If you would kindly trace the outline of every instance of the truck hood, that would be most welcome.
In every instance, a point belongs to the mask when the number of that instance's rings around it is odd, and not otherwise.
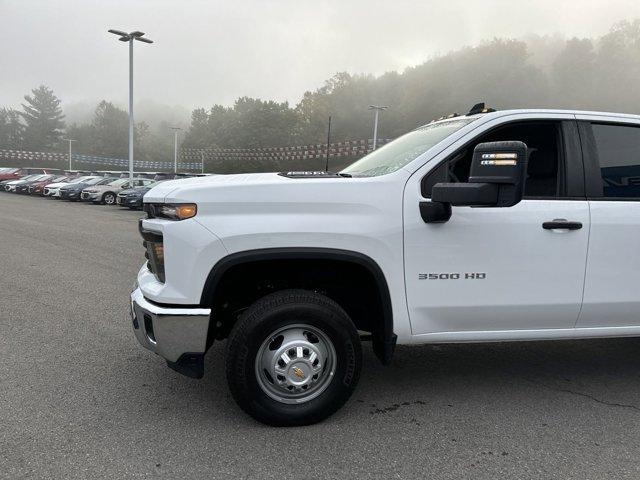
[[[289,184],[295,180],[289,179],[275,173],[256,173],[252,174],[219,175],[203,177],[195,177],[183,179],[165,181],[149,190],[145,195],[145,202],[192,201],[196,199],[189,200],[189,196],[213,189],[222,188],[226,190],[233,189],[235,190],[240,189],[244,190],[249,187],[271,185],[275,187]],[[309,182],[315,179],[301,179],[297,181],[304,181]],[[326,182],[330,179],[321,179],[322,181]]]
[[[408,177],[407,172],[399,171],[385,176],[352,178],[336,176],[324,177],[290,178],[274,173],[224,175],[185,179],[165,182],[151,189],[144,197],[144,203],[197,203],[199,212],[205,215],[238,215],[247,214],[251,216],[275,213],[279,215],[296,214],[305,215],[322,212],[326,214],[347,209],[354,211],[384,209],[392,197],[403,190],[404,181],[397,176]]]

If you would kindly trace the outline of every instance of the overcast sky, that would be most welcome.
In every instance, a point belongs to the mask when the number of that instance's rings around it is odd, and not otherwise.
[[[339,71],[376,74],[420,63],[432,56],[495,37],[521,37],[531,33],[542,35],[559,33],[565,36],[601,36],[616,21],[640,17],[640,0],[314,0],[12,0],[0,0],[0,105],[18,105],[26,92],[42,83],[50,86],[66,105],[106,98],[125,106],[127,97],[127,46],[105,31],[110,28],[145,31],[155,44],[135,43],[136,98],[185,107],[210,106],[215,103],[230,104],[238,97],[245,95],[296,103],[304,92],[321,86],[324,80]]]

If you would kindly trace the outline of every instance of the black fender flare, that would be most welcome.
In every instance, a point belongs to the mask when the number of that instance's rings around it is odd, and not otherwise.
[[[282,260],[303,259],[334,260],[348,262],[364,267],[373,277],[377,286],[382,306],[382,323],[380,330],[371,333],[374,352],[383,364],[387,365],[391,362],[397,338],[393,331],[393,313],[391,299],[387,280],[381,268],[371,257],[355,251],[327,248],[301,247],[292,247],[288,248],[269,248],[244,251],[231,254],[218,261],[211,270],[204,285],[199,305],[204,308],[212,307],[213,298],[217,287],[224,275],[230,268],[241,264],[264,260],[284,259]]]

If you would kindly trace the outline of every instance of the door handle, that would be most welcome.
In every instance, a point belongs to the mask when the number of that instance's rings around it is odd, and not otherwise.
[[[542,224],[543,229],[550,230],[560,229],[565,230],[577,230],[582,228],[582,223],[578,222],[568,221],[564,219],[555,219],[552,221],[547,221]]]

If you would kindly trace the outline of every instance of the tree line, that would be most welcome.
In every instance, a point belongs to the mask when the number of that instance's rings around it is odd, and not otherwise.
[[[382,137],[394,138],[435,118],[455,112],[465,114],[473,104],[482,101],[494,108],[560,108],[640,113],[640,89],[635,87],[640,77],[640,20],[615,24],[605,36],[593,39],[563,39],[531,36],[523,40],[493,39],[475,47],[464,48],[429,60],[422,64],[400,72],[392,71],[379,76],[338,73],[314,91],[307,91],[296,105],[243,97],[238,99],[233,106],[215,105],[209,109],[200,108],[193,111],[190,128],[185,137],[184,146],[193,147],[245,148],[259,146],[304,145],[326,142],[328,116],[332,115],[332,140],[372,138],[373,113],[368,109],[369,104],[387,105],[391,107],[381,115],[379,133]]]
[[[46,152],[66,152],[67,144],[64,138],[72,138],[75,142],[73,148],[76,153],[122,159],[128,157],[128,115],[126,111],[105,100],[98,102],[90,122],[79,124],[66,124],[61,101],[48,86],[41,85],[25,95],[21,110],[5,107],[0,109],[0,149],[7,149]],[[151,131],[147,122],[140,122],[135,125],[134,134],[134,146],[136,160],[167,161],[173,158],[173,142]]]
[[[330,78],[318,89],[305,92],[297,104],[245,97],[240,98],[231,106],[215,105],[209,108],[197,108],[192,112],[190,125],[183,138],[182,146],[190,148],[247,148],[317,144],[326,142],[328,119],[332,116],[332,141],[371,138],[373,115],[368,108],[369,104],[389,105],[389,109],[381,114],[379,132],[380,137],[393,138],[433,119],[453,112],[466,113],[472,104],[482,101],[495,108],[570,108],[640,113],[640,90],[635,86],[640,76],[640,20],[620,22],[599,38],[567,39],[530,36],[522,40],[496,39],[431,58],[422,64],[400,72],[392,71],[379,76],[341,72]],[[99,102],[90,123],[65,125],[60,101],[48,87],[40,86],[27,95],[20,111],[7,108],[0,109],[0,148],[21,148],[29,150],[63,151],[65,146],[61,139],[64,134],[78,140],[74,147],[81,153],[115,157],[127,157],[127,112],[107,101]],[[170,135],[153,133],[144,122],[136,125],[136,159],[166,161],[172,159],[172,139]]]

